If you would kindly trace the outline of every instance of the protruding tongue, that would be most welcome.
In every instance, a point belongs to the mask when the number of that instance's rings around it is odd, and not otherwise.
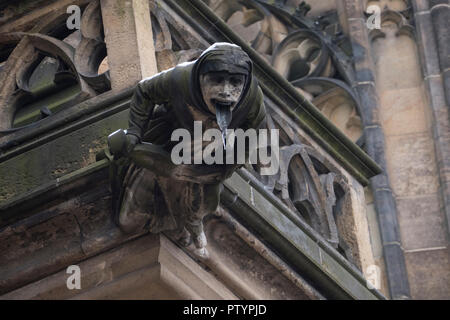
[[[232,119],[232,115],[231,106],[218,103],[215,104],[216,110],[216,117],[218,125],[222,133],[223,146],[225,149],[226,143],[226,139],[227,129],[230,124]]]

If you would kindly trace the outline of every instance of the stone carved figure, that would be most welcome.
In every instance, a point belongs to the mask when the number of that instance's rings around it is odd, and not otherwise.
[[[262,93],[252,72],[252,61],[240,47],[230,43],[215,43],[201,54],[197,60],[182,64],[139,82],[132,97],[129,119],[129,128],[125,135],[113,134],[109,137],[110,150],[114,155],[112,169],[113,204],[116,221],[123,231],[130,232],[146,229],[153,233],[170,232],[181,245],[189,246],[193,240],[198,255],[207,256],[206,246],[207,242],[203,229],[202,219],[207,214],[213,212],[217,209],[222,182],[234,172],[240,165],[234,164],[182,164],[176,165],[171,161],[170,152],[177,142],[171,141],[172,132],[180,127],[186,129],[193,135],[194,121],[201,121],[204,130],[211,128],[220,129],[224,143],[227,129],[257,129],[265,125],[266,115]],[[209,143],[203,142],[202,149]],[[119,139],[121,146],[116,148]]]

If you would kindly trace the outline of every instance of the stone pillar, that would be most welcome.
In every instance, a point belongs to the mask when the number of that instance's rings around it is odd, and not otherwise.
[[[450,30],[449,26],[450,16],[450,0],[430,0],[429,10],[434,29],[441,71],[445,89],[447,102],[447,106],[450,105]]]
[[[379,116],[379,100],[375,84],[374,65],[371,55],[370,45],[362,1],[354,0],[337,0],[342,2],[338,7],[340,16],[344,13],[348,23],[348,34],[351,40],[354,56],[355,78],[353,86],[360,97],[361,113],[364,129],[366,151],[383,169],[383,173],[371,179],[371,185],[374,196],[374,201],[379,223],[390,294],[392,299],[404,299],[410,297],[409,286],[405,262],[398,225],[396,202],[390,185],[387,173],[385,150],[385,139]]]
[[[450,52],[449,27],[448,21],[449,17],[450,7],[447,0],[440,1],[432,0],[412,0],[414,11],[414,17],[416,25],[419,54],[422,62],[422,71],[426,90],[428,94],[428,100],[432,115],[432,124],[433,136],[435,148],[442,201],[442,211],[446,213],[448,238],[450,240],[450,111],[449,107],[450,97],[450,60],[449,56]]]
[[[148,77],[157,73],[157,65],[155,55],[149,6],[149,0],[101,0],[101,10],[108,56],[108,62],[110,71],[112,90],[120,90],[132,86],[142,79]]]
[[[450,7],[449,0],[430,0],[430,13],[428,17],[432,21],[436,43],[432,48],[436,48],[439,59],[440,73],[440,82],[442,83],[437,90],[441,93],[443,87],[446,100],[446,104],[443,100],[434,104],[435,114],[435,139],[438,150],[438,163],[441,182],[441,192],[443,196],[444,208],[446,215],[449,235],[448,239],[450,239],[450,108],[450,29],[449,25],[450,17]],[[443,97],[440,93],[434,100],[438,97]],[[436,78],[434,82],[439,81]],[[423,48],[426,50],[431,48]]]

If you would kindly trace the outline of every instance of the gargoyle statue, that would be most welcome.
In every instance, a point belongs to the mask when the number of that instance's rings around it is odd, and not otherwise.
[[[215,43],[203,52],[197,60],[182,64],[139,82],[136,87],[131,102],[128,130],[117,130],[108,137],[109,149],[114,158],[111,163],[114,217],[121,229],[126,232],[134,232],[145,229],[153,233],[168,232],[183,246],[188,246],[194,241],[195,253],[206,258],[208,254],[206,248],[207,241],[203,229],[203,217],[217,209],[222,182],[243,164],[207,164],[193,160],[190,164],[175,164],[171,156],[173,149],[177,144],[173,139],[173,133],[178,129],[187,130],[193,137],[195,124],[201,123],[203,130],[214,128],[222,134],[218,138],[224,149],[228,129],[257,129],[265,125],[266,115],[262,92],[252,72],[252,62],[248,55],[238,46],[230,43]],[[193,148],[191,154],[193,159],[212,142],[201,141],[200,151]],[[248,158],[248,147],[245,151]]]

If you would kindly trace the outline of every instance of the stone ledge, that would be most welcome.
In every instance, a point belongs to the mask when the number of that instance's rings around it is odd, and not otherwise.
[[[242,169],[239,174],[235,174],[225,182],[226,190],[221,194],[223,205],[231,210],[242,224],[247,225],[271,247],[276,248],[277,253],[306,279],[322,292],[327,292],[326,297],[334,299],[385,299],[383,295],[376,290],[369,290],[366,285],[366,281],[362,274],[346,260],[312,229],[298,218],[273,195],[264,190],[263,186],[259,186],[257,181],[249,178],[249,174],[245,174]]]
[[[326,297],[336,299],[384,299],[383,295],[376,290],[368,290],[364,277],[347,261],[336,251],[332,248],[311,228],[299,219],[291,212],[272,194],[260,188],[256,189],[251,187],[241,176],[236,173],[225,183],[226,187],[222,195],[222,204],[233,212],[244,225],[249,225],[255,233],[263,238],[269,247],[276,248],[276,253],[310,283],[321,292],[327,292]],[[106,179],[107,160],[102,160],[87,168],[82,169],[29,193],[26,198],[25,208],[19,199],[3,206],[0,210],[0,216],[12,211],[23,219],[27,217],[20,211],[28,211],[28,207],[36,207],[46,203],[46,194],[50,197],[57,195],[61,202],[70,194],[70,199],[77,195],[72,192],[71,187],[76,187],[78,182],[94,177],[99,181],[98,173]],[[75,253],[78,259],[92,255],[122,243],[128,237],[118,236],[119,230],[97,230],[93,226],[88,228],[93,235],[88,235],[80,231],[82,236],[80,241],[81,252]],[[10,287],[24,279],[33,279],[33,270],[23,269],[24,274],[20,277],[20,272],[12,279],[3,284],[3,288]],[[11,231],[22,228],[20,223],[16,226],[8,227],[1,230],[7,236]],[[59,269],[58,265],[65,262],[61,261],[53,266]],[[28,214],[28,219],[33,218],[32,212]],[[51,272],[51,268],[44,268]],[[246,173],[242,170],[241,175]]]
[[[69,275],[63,270],[41,280],[1,296],[2,299],[139,299],[237,299],[237,297],[223,285],[191,259],[163,235],[147,235],[77,264],[81,271],[81,290],[67,290],[66,282]]]

